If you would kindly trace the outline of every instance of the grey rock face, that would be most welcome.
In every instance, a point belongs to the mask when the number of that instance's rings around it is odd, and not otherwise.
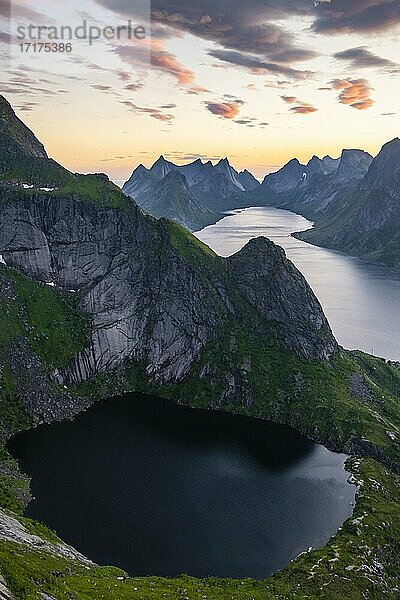
[[[323,219],[317,219],[316,228],[302,234],[302,238],[314,243],[342,250],[370,261],[379,263],[398,270],[400,265],[400,140],[396,138],[383,146],[377,157],[372,160],[370,156],[358,151],[348,151],[349,163],[345,170],[345,174],[351,173],[355,164],[358,173],[364,171],[363,179],[352,182],[352,186],[345,187],[330,204],[327,212]],[[345,154],[342,160],[347,159]]]
[[[232,269],[232,276],[245,297],[258,312],[263,315],[267,322],[277,324],[278,336],[284,340],[286,346],[290,347],[300,354],[312,358],[329,358],[336,348],[336,343],[332,335],[321,307],[315,300],[315,296],[303,276],[291,262],[286,259],[283,249],[264,237],[252,239],[239,253],[227,259]]]
[[[75,290],[81,294],[80,308],[92,319],[92,343],[63,376],[67,381],[82,381],[95,373],[112,369],[128,358],[145,362],[148,373],[158,379],[167,380],[183,376],[210,336],[210,332],[223,315],[223,301],[210,283],[202,281],[199,275],[189,269],[169,243],[164,243],[165,232],[162,226],[154,227],[153,222],[143,217],[138,210],[132,215],[118,211],[100,209],[88,203],[78,203],[71,198],[53,199],[34,196],[3,207],[0,216],[0,247],[7,265],[39,280],[70,290]],[[201,301],[205,293],[209,295],[211,306]],[[214,296],[214,307],[221,306],[221,317],[211,305]]]
[[[270,242],[253,242],[229,260],[210,257],[189,240],[188,251],[196,254],[193,265],[171,241],[170,228],[176,226],[163,221],[156,222],[135,208],[130,212],[102,208],[88,202],[78,202],[72,197],[50,197],[33,194],[2,205],[0,213],[0,252],[9,266],[37,279],[79,293],[79,307],[91,319],[92,331],[90,343],[65,372],[55,374],[61,383],[73,383],[85,380],[94,374],[112,370],[128,359],[141,364],[150,378],[160,383],[178,380],[186,375],[206,344],[216,338],[219,329],[230,315],[246,322],[249,316],[242,312],[243,301],[248,302],[259,312],[267,330],[269,326],[274,332],[270,343],[279,343],[306,357],[325,359],[334,351],[336,345],[320,306],[304,279],[279,250]],[[244,297],[239,303],[238,292]]]
[[[284,193],[295,188],[303,180],[306,170],[306,166],[301,164],[297,159],[292,159],[281,169],[275,173],[271,173],[265,177],[262,185],[270,188],[277,193]]]
[[[61,541],[57,542],[53,542],[45,541],[40,537],[29,532],[19,521],[9,514],[0,509],[0,540],[2,540],[16,544],[20,544],[29,549],[43,551],[55,556],[78,562],[84,565],[93,566],[94,563],[74,549]],[[0,578],[0,585],[4,582]],[[13,599],[13,596],[8,597]]]
[[[340,163],[335,176],[335,181],[338,183],[347,183],[356,180],[361,180],[367,172],[372,162],[373,158],[370,154],[361,150],[343,150],[341,156]]]
[[[246,191],[252,191],[259,188],[260,184],[258,180],[246,169],[238,173],[238,174],[237,178],[243,187]]]

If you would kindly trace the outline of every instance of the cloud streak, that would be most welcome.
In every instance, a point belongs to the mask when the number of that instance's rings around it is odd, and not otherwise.
[[[170,122],[174,119],[174,115],[167,113],[163,112],[163,110],[159,108],[145,107],[140,106],[128,100],[122,100],[121,104],[125,105],[130,111],[140,114],[147,114],[152,118],[161,121],[166,122]]]
[[[215,58],[223,62],[248,69],[253,73],[258,75],[267,73],[271,74],[282,75],[295,79],[304,79],[312,73],[309,71],[304,71],[295,69],[282,65],[265,61],[255,56],[241,52],[226,50],[211,50],[207,53],[212,57]]]
[[[351,68],[381,68],[398,69],[398,65],[392,61],[379,56],[373,53],[365,46],[360,46],[335,53],[333,58],[343,61],[349,61]]]
[[[311,105],[303,103],[290,108],[290,111],[295,114],[310,114],[315,112],[319,110]]]

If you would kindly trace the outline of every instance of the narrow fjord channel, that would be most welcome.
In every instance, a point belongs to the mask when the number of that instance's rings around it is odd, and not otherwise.
[[[265,236],[284,248],[287,256],[303,274],[321,303],[338,342],[347,349],[358,349],[391,360],[400,361],[400,274],[383,267],[370,264],[339,252],[314,246],[292,237],[292,233],[306,230],[312,227],[312,223],[303,217],[288,211],[269,207],[253,207],[234,211],[218,222],[195,234],[221,256],[228,256],[240,250],[252,237]]]
[[[299,435],[289,428],[238,416],[189,409],[155,398],[132,394],[99,403],[72,421],[42,426],[15,436],[10,445],[23,470],[31,476],[34,499],[28,507],[27,514],[53,527],[63,539],[97,562],[121,566],[133,575],[175,575],[185,572],[195,576],[247,577],[264,578],[310,547],[323,546],[351,513],[356,488],[348,483],[344,466],[345,456],[331,452]],[[291,237],[292,232],[307,229],[311,224],[296,214],[272,208],[251,208],[236,211],[196,234],[219,254],[226,256],[238,251],[250,238],[263,235],[281,245],[312,286],[326,313],[336,337],[343,346],[368,351],[389,359],[400,360],[400,276],[336,252],[314,247]]]

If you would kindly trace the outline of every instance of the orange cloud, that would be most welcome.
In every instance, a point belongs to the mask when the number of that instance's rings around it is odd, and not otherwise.
[[[141,45],[127,45],[121,44],[115,47],[114,51],[119,55],[121,59],[135,68],[147,68],[150,66],[175,78],[179,84],[184,85],[193,83],[195,79],[195,74],[190,70],[184,67],[177,59],[175,55],[165,50],[164,45],[162,40],[142,40]]]
[[[348,105],[359,110],[365,110],[371,107],[374,103],[370,96],[371,91],[371,87],[369,83],[366,79],[336,79],[330,82],[332,88],[336,90],[342,90],[338,98],[340,103]]]
[[[298,114],[307,114],[312,113],[317,111],[318,109],[310,105],[306,104],[300,104],[302,105],[295,106],[291,108],[290,109],[291,112]]]
[[[171,75],[177,79],[178,83],[185,85],[192,83],[195,79],[195,75],[191,70],[187,69],[178,61],[174,55],[164,49],[159,41],[153,41],[151,45],[151,58],[152,66]]]
[[[283,95],[282,94],[281,99],[287,103],[291,104],[297,102],[297,98],[293,96],[287,96]]]
[[[120,103],[129,108],[132,112],[139,113],[147,114],[151,117],[157,120],[165,122],[169,122],[173,120],[174,116],[168,113],[163,112],[160,108],[144,107],[138,105],[129,100],[124,100]]]
[[[233,102],[207,102],[206,105],[207,109],[213,114],[226,119],[232,119],[236,117],[239,113],[239,107],[237,103]]]
[[[206,93],[210,93],[210,90],[207,89],[201,86],[195,85],[188,89],[187,92],[189,94],[198,95]]]

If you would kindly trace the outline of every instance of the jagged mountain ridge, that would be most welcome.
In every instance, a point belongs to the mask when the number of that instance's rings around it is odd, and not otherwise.
[[[325,190],[329,185],[332,193],[336,193],[341,185],[359,181],[366,173],[372,161],[372,156],[360,150],[343,150],[339,159],[334,159],[327,155],[322,159],[314,155],[306,165],[301,164],[297,158],[292,159],[277,172],[266,175],[262,184],[263,189],[272,191],[283,196],[282,200],[290,207],[294,197],[296,200],[296,208],[300,201],[305,204],[309,203],[312,195],[320,188]],[[306,193],[312,189],[311,195]],[[314,206],[314,210],[318,210],[318,206]]]
[[[139,164],[123,187],[123,191],[130,196],[141,206],[155,217],[166,216],[194,231],[218,220],[223,210],[231,208],[232,204],[232,198],[247,191],[256,190],[260,184],[249,171],[245,170],[239,173],[230,164],[227,158],[221,160],[214,166],[211,161],[203,162],[200,158],[188,164],[182,165],[176,165],[160,156],[150,169]],[[173,172],[178,173],[185,178],[186,188],[186,204],[183,200],[181,185],[176,191],[176,197],[173,187],[161,184]]]
[[[159,179],[149,170],[141,165],[136,170],[134,174],[124,187],[124,192],[129,194],[146,212],[157,218],[166,217],[180,224],[189,230],[200,229],[218,220],[219,215],[201,204],[192,191],[184,174],[176,170],[171,170],[163,177]]]
[[[323,161],[315,157],[306,165],[301,165],[297,159],[293,159],[277,172],[266,176],[262,186],[266,203],[298,213],[315,222],[315,228],[295,235],[301,239],[319,245],[337,249],[359,257],[363,259],[396,269],[400,269],[400,210],[399,206],[400,170],[400,140],[396,138],[384,145],[376,158],[361,150],[343,150],[336,169],[324,173],[322,167]],[[311,174],[309,167],[311,162],[315,163]]]

